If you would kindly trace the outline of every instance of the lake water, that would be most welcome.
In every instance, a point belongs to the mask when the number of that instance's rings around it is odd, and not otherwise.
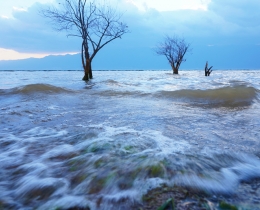
[[[204,71],[180,71],[180,75],[172,75],[170,71],[94,71],[94,79],[87,83],[81,80],[84,72],[78,71],[0,71],[0,208],[9,209],[64,209],[77,206],[82,207],[88,206],[92,209],[126,209],[135,203],[141,203],[143,195],[149,190],[165,184],[169,186],[182,186],[202,190],[215,195],[233,195],[245,201],[240,205],[251,206],[255,209],[260,209],[260,168],[260,71],[216,71],[209,77],[204,77]]]

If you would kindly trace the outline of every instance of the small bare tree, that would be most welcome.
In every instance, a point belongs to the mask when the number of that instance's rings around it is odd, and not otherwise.
[[[205,76],[210,76],[210,75],[213,70],[212,71],[213,66],[212,65],[209,69],[208,66],[208,62],[207,60],[205,67]]]
[[[63,3],[59,3],[59,8],[53,7],[49,7],[41,11],[44,17],[46,17],[50,19],[54,25],[54,28],[58,31],[68,31],[68,36],[73,36],[82,38],[81,55],[82,63],[84,70],[84,75],[83,80],[88,80],[93,78],[91,65],[94,58],[99,51],[107,44],[116,39],[121,38],[124,34],[129,32],[128,30],[128,26],[120,21],[121,14],[117,13],[116,10],[107,5],[101,5],[95,2],[95,0],[63,0]]]
[[[186,61],[186,59],[184,59],[185,54],[190,50],[190,44],[186,42],[183,38],[180,38],[176,36],[170,37],[171,36],[166,36],[163,42],[159,44],[157,48],[156,49],[156,53],[159,55],[165,55],[170,64],[172,68],[173,72],[173,74],[178,74],[178,70],[179,70],[181,63]]]

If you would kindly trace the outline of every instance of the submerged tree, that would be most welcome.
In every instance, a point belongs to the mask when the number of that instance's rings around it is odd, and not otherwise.
[[[178,71],[180,67],[181,63],[186,61],[186,59],[184,59],[185,54],[190,50],[190,44],[186,42],[183,38],[180,38],[176,36],[170,37],[171,36],[166,36],[163,42],[159,44],[159,45],[156,49],[156,53],[159,55],[165,55],[170,64],[172,68],[173,72],[173,74],[178,74]]]
[[[212,65],[209,69],[208,66],[208,62],[206,62],[205,69],[205,76],[210,76],[210,75],[213,70],[212,71],[213,66]]]
[[[107,5],[101,5],[95,2],[95,0],[63,0],[63,3],[59,3],[59,8],[53,7],[49,7],[41,11],[43,15],[51,20],[56,30],[61,31],[65,30],[69,32],[67,36],[73,36],[82,38],[81,55],[82,63],[84,70],[84,75],[83,80],[88,80],[93,78],[92,73],[92,67],[91,65],[94,58],[99,51],[101,49],[107,44],[116,39],[121,38],[124,34],[129,32],[126,24],[120,21],[121,15],[114,9]]]

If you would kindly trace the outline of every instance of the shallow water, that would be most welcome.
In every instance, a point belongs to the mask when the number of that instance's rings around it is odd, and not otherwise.
[[[243,183],[260,177],[260,102],[260,71],[214,71],[210,77],[205,77],[203,71],[181,71],[179,76],[165,71],[94,71],[94,79],[87,83],[81,81],[82,71],[0,71],[0,185],[0,204],[8,209],[44,209],[67,208],[76,206],[89,207],[93,209],[126,209],[133,204],[141,202],[142,196],[149,190],[164,184],[171,186],[180,185],[203,190],[213,194],[243,195],[248,197],[247,202],[254,205],[254,209],[260,209],[260,183],[253,193],[247,193]]]

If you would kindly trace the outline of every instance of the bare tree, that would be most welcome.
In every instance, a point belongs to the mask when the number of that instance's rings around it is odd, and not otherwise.
[[[156,49],[156,53],[159,55],[165,55],[170,64],[172,68],[173,72],[173,74],[178,74],[178,70],[179,70],[181,63],[186,61],[186,59],[184,59],[185,54],[190,50],[190,44],[186,42],[183,38],[180,38],[176,36],[170,37],[171,36],[166,36],[163,42],[159,44],[157,48]]]
[[[54,25],[54,28],[58,31],[68,31],[68,36],[73,36],[82,38],[81,55],[82,63],[84,70],[84,75],[83,80],[88,80],[93,78],[91,65],[94,58],[99,51],[101,49],[107,44],[116,39],[121,38],[124,34],[129,32],[126,24],[120,21],[121,15],[114,9],[107,5],[101,5],[95,2],[95,0],[63,0],[63,3],[59,3],[59,8],[53,7],[49,7],[41,11],[44,17],[46,17],[50,19]]]
[[[212,71],[213,66],[212,65],[209,69],[208,66],[208,62],[207,60],[205,67],[205,76],[210,76],[210,75],[213,70]]]

